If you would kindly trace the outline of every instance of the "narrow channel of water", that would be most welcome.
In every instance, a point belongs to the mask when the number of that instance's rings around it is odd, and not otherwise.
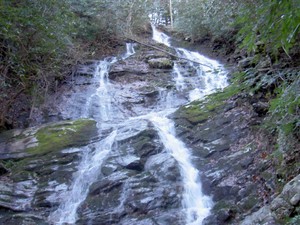
[[[58,225],[65,224],[75,224],[77,220],[77,210],[79,206],[87,197],[90,185],[99,177],[99,172],[103,163],[110,152],[112,148],[117,132],[115,129],[110,135],[100,142],[84,147],[83,151],[82,161],[78,167],[78,171],[74,175],[74,179],[72,184],[68,191],[64,193],[64,196],[62,196],[62,202],[58,209],[51,214],[50,215],[49,220],[53,222]]]
[[[183,209],[186,215],[186,225],[197,225],[201,224],[205,217],[209,215],[213,203],[210,197],[203,194],[200,180],[199,179],[199,171],[192,165],[190,152],[180,140],[176,138],[173,122],[167,118],[167,114],[162,115],[156,114],[152,114],[149,118],[159,133],[161,140],[168,151],[177,161],[180,167],[182,179],[184,184],[183,205]],[[202,80],[199,82],[194,82],[194,86],[189,92],[189,100],[192,101],[202,98],[218,89],[221,89],[227,86],[227,80],[226,73],[223,68],[218,62],[205,57],[196,52],[192,52],[181,48],[174,48],[180,58],[187,58],[190,66],[197,71],[197,79]],[[184,69],[175,63],[173,72],[177,91],[183,91],[186,87],[185,79],[180,71]],[[171,47],[170,38],[165,34],[159,31],[152,25],[153,33],[153,40]]]

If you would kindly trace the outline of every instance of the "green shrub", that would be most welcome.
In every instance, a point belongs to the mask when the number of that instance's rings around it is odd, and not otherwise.
[[[276,55],[281,48],[288,54],[289,49],[295,45],[298,37],[299,39],[300,23],[300,5],[298,0],[266,0],[262,1],[249,1],[242,11],[242,13],[237,21],[238,26],[240,27],[239,34],[239,38],[242,43],[242,47],[248,48],[248,51],[256,51],[258,47],[257,42],[264,44],[266,50]]]

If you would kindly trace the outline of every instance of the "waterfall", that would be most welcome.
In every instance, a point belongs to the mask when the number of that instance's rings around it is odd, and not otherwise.
[[[122,58],[124,60],[134,54],[135,54],[135,50],[134,48],[135,44],[133,43],[126,43],[126,52]]]
[[[218,89],[222,89],[228,85],[227,78],[227,74],[223,66],[216,61],[208,58],[196,52],[189,51],[185,49],[181,48],[177,48],[176,51],[181,58],[185,58],[190,60],[189,65],[195,69],[199,80],[196,84],[199,86],[194,86],[194,90],[190,91],[189,97],[190,101],[192,101],[205,97],[205,96],[214,92]]]
[[[99,85],[94,94],[93,94],[88,98],[83,115],[83,117],[90,117],[91,112],[92,104],[95,99],[99,102],[100,106],[100,109],[98,113],[93,116],[100,114],[99,117],[100,115],[101,120],[106,121],[110,120],[111,102],[111,96],[109,91],[108,90],[110,86],[110,83],[108,77],[108,72],[111,65],[112,64],[118,60],[114,57],[115,58],[108,58],[102,61],[98,62],[94,73],[94,77],[98,78]]]
[[[174,63],[173,73],[175,76],[176,88],[177,90],[181,90],[185,89],[185,83],[184,78],[181,73],[179,69],[179,67],[177,63]]]
[[[174,127],[173,122],[164,116],[159,116],[156,114],[154,114],[149,117],[149,119],[154,125],[158,132],[162,142],[167,150],[177,161],[180,167],[184,187],[183,202],[184,210],[187,218],[186,219],[187,225],[196,225],[201,224],[204,218],[208,216],[212,203],[211,199],[203,194],[201,190],[201,184],[199,181],[199,171],[193,167],[190,158],[191,158],[189,150],[185,147],[184,143],[175,137]]]
[[[144,129],[152,127],[156,130],[162,147],[174,162],[174,166],[178,165],[182,182],[183,192],[181,197],[182,207],[180,219],[184,216],[185,224],[190,225],[199,225],[209,214],[213,203],[210,197],[203,194],[199,172],[193,165],[191,151],[176,136],[173,121],[167,117],[181,105],[196,99],[200,99],[220,88],[227,86],[226,75],[222,66],[216,61],[207,58],[196,52],[192,52],[181,48],[175,48],[170,45],[170,37],[153,27],[153,40],[175,49],[179,57],[189,59],[185,62],[178,61],[174,65],[172,75],[175,88],[165,86],[156,88],[158,99],[155,106],[149,110],[146,105],[139,105],[139,109],[134,112],[135,117],[130,117],[122,112],[122,109],[118,109],[114,100],[118,97],[131,99],[131,87],[142,87],[143,82],[131,86],[127,91],[117,96],[118,91],[122,91],[123,86],[115,82],[110,82],[108,76],[112,64],[119,60],[114,56],[97,62],[94,66],[93,78],[95,82],[93,89],[88,92],[90,94],[86,99],[84,109],[80,117],[92,117],[98,122],[99,134],[106,127],[113,131],[102,140],[79,149],[82,154],[82,160],[73,176],[73,180],[67,192],[61,195],[59,208],[50,214],[49,221],[56,224],[73,224],[77,222],[77,210],[86,199],[89,193],[89,186],[101,178],[101,169],[108,157],[118,155],[115,143],[135,135]],[[122,187],[118,192],[117,205],[110,213],[120,213],[127,208],[126,202],[127,198],[132,198],[133,190],[126,190],[132,187],[131,180],[122,180]],[[126,43],[126,52],[119,59],[124,61],[135,53],[134,44]],[[129,160],[138,161],[139,157],[134,156]],[[185,73],[185,66],[193,69]],[[131,151],[130,143],[128,143],[128,151]],[[141,200],[141,205],[148,201]],[[128,62],[120,62],[126,66]],[[190,71],[197,71],[191,75]],[[146,199],[153,199],[147,195]],[[132,155],[127,152],[123,155]],[[135,183],[139,179],[133,179]]]
[[[210,197],[203,194],[201,183],[199,179],[199,172],[192,164],[190,158],[191,158],[189,150],[185,147],[184,143],[175,137],[174,126],[172,121],[167,118],[168,112],[162,115],[156,114],[151,115],[148,119],[152,122],[158,132],[161,139],[165,147],[176,160],[180,166],[184,189],[182,204],[185,212],[187,225],[197,225],[201,224],[205,217],[209,215],[213,203]],[[188,59],[191,67],[196,70],[197,75],[199,79],[202,79],[202,82],[197,82],[193,83],[193,87],[189,92],[189,100],[191,101],[202,98],[218,89],[227,86],[227,82],[226,73],[221,65],[216,61],[207,58],[196,52],[192,52],[181,48],[174,48],[179,57]],[[176,62],[173,69],[174,78],[177,90],[182,91],[185,87],[185,81],[180,71],[180,67]],[[152,25],[153,33],[153,40],[171,47],[168,36],[160,32]]]
[[[170,47],[170,42],[169,44],[170,37],[163,33],[158,31],[153,24],[151,24],[153,33],[153,40],[159,43],[161,43],[169,47]]]
[[[117,128],[104,139],[102,141],[91,144],[80,149],[82,153],[82,159],[77,171],[74,175],[74,178],[71,186],[68,191],[61,196],[61,203],[57,210],[53,212],[49,215],[49,220],[57,224],[74,224],[77,220],[77,210],[80,205],[86,198],[88,194],[90,185],[97,180],[102,165],[111,151],[114,142],[117,134]],[[112,110],[112,103],[111,96],[112,88],[108,78],[110,66],[117,61],[117,57],[109,57],[101,61],[99,61],[96,66],[93,76],[97,80],[98,86],[93,94],[88,97],[85,107],[85,109],[81,117],[98,117],[97,121],[102,123],[112,120],[111,116],[114,112]],[[133,45],[128,43],[126,46],[126,52],[123,58],[124,60],[135,53]],[[91,115],[92,103],[96,99],[99,106],[98,110],[95,114]],[[100,127],[99,132],[101,132],[102,124],[97,126]]]
[[[62,202],[58,209],[50,215],[50,221],[55,222],[55,224],[73,224],[77,221],[76,212],[78,207],[86,198],[89,190],[89,186],[98,178],[102,163],[104,162],[112,147],[116,136],[118,132],[115,130],[106,138],[100,142],[86,147],[83,150],[83,157],[78,169],[77,173],[74,174],[74,180],[69,190],[65,194],[62,198]]]

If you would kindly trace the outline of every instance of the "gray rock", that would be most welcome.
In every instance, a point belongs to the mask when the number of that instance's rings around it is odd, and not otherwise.
[[[156,59],[152,59],[148,60],[148,63],[151,68],[166,69],[172,69],[174,64],[175,63],[171,60],[167,58],[154,58]]]

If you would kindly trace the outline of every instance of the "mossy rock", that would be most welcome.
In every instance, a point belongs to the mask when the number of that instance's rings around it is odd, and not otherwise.
[[[56,151],[64,149],[70,147],[79,146],[87,144],[91,139],[97,137],[97,132],[96,121],[88,119],[82,119],[74,121],[65,121],[46,126],[41,128],[36,132],[34,136],[36,137],[37,141],[37,146],[32,147],[27,149],[26,151],[33,154],[40,154],[45,153],[51,151]]]
[[[35,154],[42,154],[46,153],[50,151],[58,151],[70,147],[81,146],[87,144],[94,138],[98,137],[98,130],[96,126],[96,121],[88,119],[81,119],[73,121],[63,121],[44,125],[37,127],[28,128],[23,130],[17,130],[9,131],[8,134],[1,134],[1,136],[6,138],[0,138],[0,146],[3,146],[2,151],[0,151],[0,159],[6,159],[21,158]]]
[[[148,63],[151,68],[166,69],[172,69],[174,64],[175,63],[171,60],[167,58],[156,58],[154,59],[150,59],[148,62]]]
[[[213,102],[209,102],[203,101],[196,101],[186,106],[184,106],[180,108],[171,116],[174,118],[184,118],[192,124],[196,124],[205,122],[206,121],[214,115],[213,111],[214,112],[216,108],[220,106],[219,104],[210,104]]]
[[[175,113],[171,115],[172,118],[176,120],[184,118],[192,124],[194,125],[196,124],[203,123],[209,119],[213,117],[222,111],[226,111],[229,107],[230,109],[230,104],[227,104],[227,107],[225,107],[225,102],[231,98],[233,96],[239,92],[240,88],[234,85],[232,85],[219,92],[217,92],[206,97],[205,99],[201,100],[195,101],[185,106],[180,107]]]

